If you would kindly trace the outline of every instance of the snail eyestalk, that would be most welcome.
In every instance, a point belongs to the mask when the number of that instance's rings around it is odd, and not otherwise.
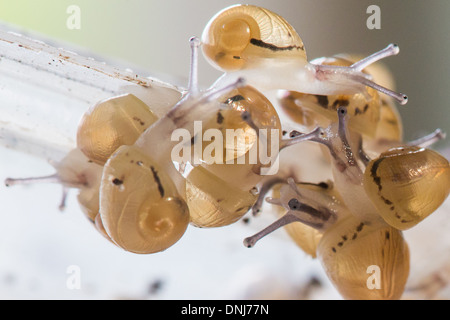
[[[70,189],[64,186],[62,188],[62,195],[60,203],[58,207],[58,208],[61,212],[65,210],[66,206],[66,202],[69,190]]]
[[[446,138],[446,134],[440,129],[436,129],[433,133],[409,142],[407,145],[410,146],[417,146],[425,148],[437,142]]]
[[[16,185],[22,185],[38,183],[61,183],[61,181],[58,175],[56,174],[51,174],[53,175],[39,177],[19,178],[6,178],[4,182],[6,187],[8,187]]]
[[[355,74],[352,74],[348,76],[355,81],[372,88],[391,97],[395,99],[399,104],[404,105],[408,102],[408,98],[406,94],[396,92],[382,86],[370,80],[363,76]]]
[[[331,80],[335,77],[337,78],[343,75],[345,77],[350,80],[366,86],[370,87],[395,99],[399,104],[404,105],[408,102],[408,98],[405,94],[396,92],[380,85],[369,79],[367,75],[361,72],[364,68],[384,58],[395,55],[399,53],[399,47],[394,44],[390,44],[389,46],[353,64],[349,67],[326,65],[313,64],[318,77]]]
[[[191,62],[188,89],[188,93],[192,95],[196,95],[199,91],[198,84],[198,50],[200,46],[201,43],[199,38],[197,37],[193,37],[188,41],[190,41],[191,51]]]
[[[367,167],[368,164],[371,160],[372,159],[368,156],[363,147],[363,141],[361,136],[359,136],[358,147],[358,155],[360,160],[361,160],[365,167]]]
[[[261,187],[258,196],[257,200],[253,206],[252,208],[252,212],[253,216],[257,216],[260,212],[263,204],[264,198],[271,189],[277,184],[281,183],[285,181],[283,178],[279,177],[274,177],[264,182]]]
[[[338,134],[342,142],[346,160],[349,165],[355,165],[356,163],[353,152],[348,140],[348,134],[347,130],[348,126],[347,109],[344,107],[339,107],[337,112],[339,121]]]
[[[260,128],[257,126],[253,120],[249,111],[243,111],[241,115],[242,120],[246,122],[253,130],[255,130],[257,136],[259,136],[260,132],[259,131]]]
[[[245,238],[243,242],[246,247],[250,248],[254,246],[258,241],[267,235],[280,228],[288,224],[295,222],[302,222],[296,215],[289,212],[287,212],[284,216],[257,233],[252,236]]]
[[[289,135],[290,139],[285,139],[281,140],[280,145],[280,150],[292,145],[305,141],[315,141],[319,142],[320,136],[323,132],[323,128],[319,127],[308,133],[301,133],[295,130],[291,131]]]
[[[380,60],[390,56],[396,55],[398,54],[400,50],[397,44],[389,44],[387,47],[379,51],[374,53],[367,57],[362,59],[359,61],[351,65],[350,67],[356,70],[361,71],[368,66]]]

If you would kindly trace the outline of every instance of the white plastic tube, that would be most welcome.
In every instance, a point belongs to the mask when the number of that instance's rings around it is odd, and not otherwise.
[[[142,77],[130,71],[123,71],[100,62],[76,54],[72,52],[50,46],[44,43],[21,36],[17,34],[0,31],[0,145],[48,159],[58,160],[75,146],[76,128],[81,117],[86,110],[100,100],[123,93],[132,93],[148,104],[157,115],[161,116],[163,111],[180,100],[181,90],[174,86],[154,79]]]

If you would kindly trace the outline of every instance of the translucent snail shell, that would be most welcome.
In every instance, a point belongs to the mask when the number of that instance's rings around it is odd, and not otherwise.
[[[179,240],[184,233],[189,223],[189,210],[183,199],[179,196],[176,188],[169,176],[155,163],[135,146],[121,146],[108,160],[104,168],[100,193],[100,212],[102,222],[107,233],[114,243],[127,251],[143,254],[159,252],[166,249]]]
[[[187,178],[186,193],[186,199],[190,212],[191,224],[198,227],[219,227],[228,225],[233,223],[240,219],[252,206],[256,200],[256,196],[250,192],[241,190],[225,182],[209,172],[200,166],[193,169]]]
[[[204,130],[211,129],[219,129],[224,139],[223,150],[223,163],[244,156],[255,144],[258,138],[257,133],[242,117],[242,112],[249,112],[253,123],[259,128],[275,129],[279,130],[281,136],[281,123],[277,113],[271,102],[260,92],[248,84],[247,86],[234,89],[218,99],[224,106],[217,114],[216,117],[204,122]],[[229,139],[227,133],[232,130],[236,134]]]
[[[130,145],[134,143],[143,131],[148,128],[151,124],[157,120],[157,116],[153,113],[145,103],[132,94],[125,94],[120,96],[110,98],[102,101],[91,107],[83,116],[79,124],[77,134],[77,145],[88,158],[98,164],[103,165],[114,151],[122,145]]]
[[[255,67],[264,59],[282,59],[286,57],[297,59],[301,61],[306,61],[306,54],[302,40],[290,24],[282,17],[266,9],[251,5],[237,5],[225,9],[216,14],[209,22],[205,28],[202,36],[203,52],[206,58],[219,69],[226,71]]]
[[[400,230],[409,229],[417,224],[437,209],[447,197],[450,191],[450,169],[448,160],[433,150],[415,146],[405,147],[393,148],[381,154],[378,158],[371,161],[366,168],[364,175],[364,187],[369,197],[378,210],[383,219],[390,225]]]
[[[352,217],[348,217],[337,223],[325,232],[318,246],[318,256],[327,275],[344,299],[371,300],[399,299],[403,293],[409,273],[409,249],[400,231],[388,226],[369,226]],[[379,273],[374,288],[371,279],[371,268],[376,268]]]
[[[258,149],[258,134],[242,117],[243,112],[248,112],[254,125],[258,128],[277,129],[278,133],[276,139],[281,139],[281,124],[275,109],[267,98],[251,86],[246,86],[234,89],[218,99],[225,107],[219,111],[215,117],[204,122],[204,130],[217,129],[223,138],[222,163],[203,164],[193,169],[187,177],[186,190],[186,200],[190,210],[191,224],[200,227],[218,227],[228,225],[240,219],[255,202],[257,197],[249,191],[262,179],[259,173],[260,162],[256,161],[252,163],[249,158],[250,151]],[[233,135],[228,135],[229,131],[233,131]],[[242,164],[237,161],[244,160]],[[269,149],[269,153],[275,152]],[[209,161],[204,157],[203,161]],[[234,164],[228,164],[229,160]]]

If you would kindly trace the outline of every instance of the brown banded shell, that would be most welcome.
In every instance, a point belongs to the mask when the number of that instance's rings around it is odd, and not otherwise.
[[[205,28],[202,36],[203,52],[212,65],[221,70],[228,71],[256,67],[265,59],[275,59],[292,58],[306,61],[306,54],[302,40],[290,24],[282,17],[266,9],[252,5],[236,5],[225,9],[216,14],[209,22]]]
[[[437,209],[448,196],[450,189],[450,170],[448,160],[435,151],[415,146],[394,148],[380,154],[378,158],[371,161],[364,172],[364,187],[369,197],[378,210],[383,219],[390,225],[398,229],[403,230],[413,227]]]

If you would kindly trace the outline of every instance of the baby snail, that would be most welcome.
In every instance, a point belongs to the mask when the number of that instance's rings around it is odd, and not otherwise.
[[[374,139],[383,142],[388,141],[392,142],[394,141],[401,142],[403,138],[403,127],[402,120],[396,106],[393,98],[385,95],[381,96],[379,100],[381,104],[379,121],[377,127]],[[393,75],[385,65],[381,63],[373,63],[362,70],[372,76],[374,82],[378,83],[385,87],[391,88],[395,88],[395,83]],[[362,56],[345,54],[337,54],[332,57],[331,60],[342,61],[346,61],[353,63],[362,59]],[[329,61],[330,58],[319,58],[310,62],[315,63],[317,62],[322,63]],[[351,109],[348,113],[351,114]],[[351,124],[348,125],[352,128]]]
[[[75,188],[79,190],[77,198],[81,209],[85,215],[91,222],[95,224],[96,228],[104,235],[102,223],[96,218],[99,210],[99,190],[103,167],[90,160],[82,153],[80,149],[76,148],[68,153],[61,161],[52,164],[57,172],[51,175],[42,177],[24,178],[14,179],[16,178],[8,178],[4,181],[6,186],[10,186],[20,184],[43,183],[57,183],[63,185],[63,196],[59,207],[61,211],[65,208],[65,204],[68,188]]]
[[[363,222],[376,221],[380,216],[389,224],[393,222],[385,216],[394,216],[397,222],[393,227],[403,230],[416,224],[439,207],[448,195],[450,186],[448,160],[435,151],[423,147],[436,140],[439,135],[440,131],[402,147],[398,149],[389,150],[374,159],[370,158],[363,149],[360,135],[355,134],[348,127],[347,109],[341,106],[338,111],[338,124],[333,124],[325,130],[320,128],[309,134],[297,136],[325,145],[329,149],[332,160],[333,179],[336,187],[350,211]],[[381,211],[378,197],[384,202],[384,206],[388,205],[389,213]],[[387,166],[378,166],[385,161]],[[377,189],[369,185],[375,183]],[[406,194],[408,198],[400,201]],[[389,195],[383,192],[388,189]],[[415,197],[414,201],[410,200]]]
[[[388,97],[381,97],[376,90],[368,87],[363,92],[347,95],[314,95],[291,91],[279,91],[278,98],[281,109],[294,123],[301,125],[302,129],[307,131],[318,127],[327,127],[333,122],[337,122],[337,115],[336,111],[339,106],[346,106],[349,118],[348,125],[351,130],[359,133],[364,137],[363,141],[365,150],[370,154],[382,152],[388,147],[400,146],[403,135],[402,121],[393,100]],[[340,54],[329,58],[319,58],[311,61],[318,64],[330,65],[349,66],[358,60],[356,56]],[[393,86],[394,82],[388,70],[377,64],[373,64],[362,71],[368,73],[380,82]],[[328,151],[322,146],[326,158],[329,158]]]
[[[271,232],[283,226],[289,226],[293,227],[298,224],[303,224],[301,231],[302,248],[314,257],[317,255],[327,275],[340,293],[346,299],[399,299],[403,293],[409,272],[409,252],[408,247],[400,231],[384,224],[365,224],[351,214],[331,185],[326,188],[322,185],[314,185],[302,183],[296,183],[290,177],[280,188],[279,197],[266,199],[271,203],[284,208],[285,214],[271,225],[260,232],[244,240],[244,244],[251,247],[260,239]],[[378,266],[380,273],[376,290],[369,285],[368,267]]]
[[[242,217],[256,201],[256,197],[252,191],[257,183],[262,179],[261,170],[266,163],[261,162],[260,152],[265,151],[270,155],[269,160],[279,151],[269,143],[267,150],[262,150],[264,146],[261,142],[260,131],[269,134],[270,139],[281,140],[281,124],[277,114],[269,100],[251,86],[246,86],[235,89],[218,99],[226,108],[219,110],[214,118],[205,121],[203,137],[209,132],[215,133],[211,142],[203,150],[202,164],[194,168],[187,177],[187,194],[188,204],[191,211],[191,222],[195,225],[201,227],[217,227],[231,224]],[[251,116],[251,120],[245,121],[243,114]],[[213,152],[207,151],[211,146],[214,147]]]
[[[398,93],[381,86],[370,80],[368,75],[360,71],[367,66],[383,58],[398,54],[399,50],[398,46],[392,44],[380,51],[349,66],[320,65],[307,62],[306,52],[302,40],[292,26],[284,19],[278,15],[266,9],[251,5],[236,5],[225,9],[215,15],[209,22],[205,28],[202,36],[203,52],[207,60],[216,68],[226,73],[216,81],[216,85],[221,86],[225,83],[233,82],[237,78],[243,77],[257,89],[262,92],[279,89],[319,95],[326,95],[358,93],[366,86],[371,87],[392,97],[402,104],[407,103],[407,98],[404,94]]]
[[[402,232],[389,226],[383,226],[367,225],[352,216],[348,216],[325,231],[318,245],[317,251],[318,257],[327,275],[344,299],[392,300],[401,299],[409,273],[409,248],[403,237]],[[377,277],[372,280],[373,276]]]
[[[56,164],[57,173],[45,179],[7,179],[6,184],[34,181],[49,181],[61,183],[66,188],[80,188],[78,199],[81,208],[86,215],[96,226],[97,230],[119,247],[135,253],[152,253],[164,250],[174,244],[183,234],[189,222],[189,215],[184,201],[179,199],[175,187],[163,172],[159,172],[159,165],[130,158],[125,164],[131,168],[130,163],[135,163],[135,170],[124,169],[124,162],[117,156],[112,160],[112,155],[123,146],[132,145],[144,130],[158,119],[148,107],[148,106],[132,94],[125,94],[99,102],[86,112],[80,122],[77,134],[77,148],[70,152],[61,162]],[[119,211],[122,203],[127,203],[129,207],[136,206],[126,212]],[[141,203],[135,199],[140,197],[146,199],[148,203]],[[113,163],[114,168],[105,163],[109,161]],[[116,178],[108,179],[114,174]],[[130,179],[125,180],[129,175]],[[122,192],[126,188],[127,192]]]
[[[77,135],[77,145],[90,160],[102,166],[102,175],[99,180],[97,194],[97,210],[96,221],[101,222],[105,232],[114,243],[127,251],[138,253],[155,253],[166,249],[179,240],[186,230],[189,220],[189,216],[187,206],[179,196],[171,179],[160,169],[158,164],[148,159],[138,150],[132,146],[143,132],[158,119],[148,106],[132,94],[126,94],[105,100],[91,107],[84,115],[79,124]],[[125,203],[127,210],[123,208]]]

